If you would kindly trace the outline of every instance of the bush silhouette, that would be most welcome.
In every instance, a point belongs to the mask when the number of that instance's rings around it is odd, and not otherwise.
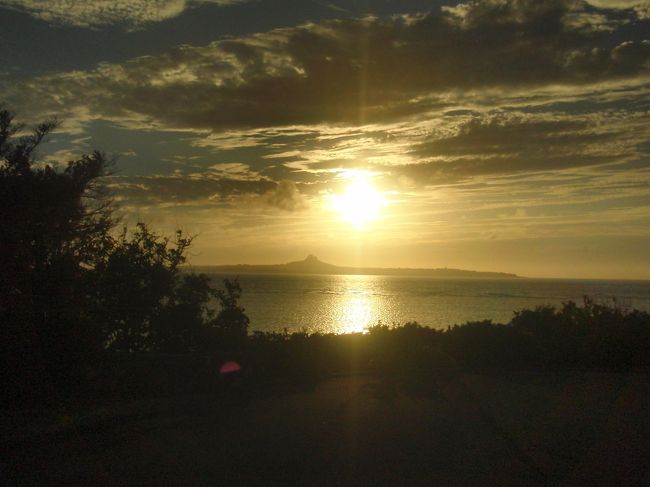
[[[599,304],[585,297],[583,305],[579,306],[574,302],[565,302],[559,310],[553,307],[545,307],[517,312],[509,325],[513,328],[522,331],[533,339],[542,352],[547,363],[556,366],[568,366],[614,368],[630,368],[650,365],[650,315],[644,311],[623,309],[615,300],[610,304]]]
[[[126,226],[120,234],[115,234],[114,205],[102,181],[113,164],[100,152],[84,155],[61,169],[36,161],[37,148],[57,125],[56,120],[40,124],[27,136],[15,137],[23,128],[9,111],[0,108],[0,321],[0,337],[5,397],[13,399],[77,387],[98,367],[103,351],[138,352],[144,351],[189,352],[201,347],[206,334],[219,335],[224,341],[241,342],[247,334],[248,319],[237,303],[242,291],[237,282],[226,282],[226,291],[213,290],[208,277],[180,271],[192,239],[178,232],[173,240],[159,236],[142,223],[138,223],[130,234]],[[219,315],[207,305],[215,298],[223,305]]]

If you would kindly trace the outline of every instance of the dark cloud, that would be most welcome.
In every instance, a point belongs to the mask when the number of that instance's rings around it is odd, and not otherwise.
[[[612,163],[612,158],[608,156],[595,154],[593,155],[563,155],[552,158],[533,156],[527,157],[492,158],[470,157],[449,161],[435,161],[388,167],[382,167],[394,177],[397,182],[409,186],[443,185],[458,182],[472,177],[481,176],[498,175],[522,172],[548,171],[588,165]]]
[[[420,156],[472,156],[494,157],[519,156],[528,157],[535,155],[551,156],[558,153],[583,153],[591,144],[601,144],[619,135],[615,133],[601,133],[589,130],[588,122],[562,119],[554,120],[533,120],[520,117],[495,116],[487,119],[475,118],[460,125],[453,135],[434,138],[418,145],[413,151]]]
[[[229,197],[243,195],[262,195],[276,188],[277,184],[271,181],[261,179],[257,180],[242,180],[222,178],[219,179],[153,176],[155,177],[112,177],[108,185],[119,200],[125,200],[132,206],[171,204],[205,203],[209,200],[215,203],[225,202]]]
[[[466,3],[425,15],[331,21],[277,30],[262,34],[216,42],[204,47],[179,47],[164,55],[138,58],[121,65],[106,65],[97,70],[39,78],[13,90],[17,97],[22,93],[53,111],[64,111],[70,106],[86,106],[94,117],[150,117],[169,126],[198,128],[265,127],[296,124],[339,123],[353,124],[394,120],[424,112],[442,103],[437,97],[448,91],[564,84],[568,86],[646,74],[650,57],[650,42],[639,37],[620,39],[620,34],[610,29],[586,28],[584,21],[578,28],[569,17],[584,13],[607,19],[612,11],[598,9],[579,2],[554,0],[488,0]],[[615,11],[619,24],[642,23],[631,11]]]
[[[407,177],[410,181],[422,184],[439,184],[479,175],[501,174],[525,171],[544,171],[589,165],[621,162],[632,158],[639,153],[637,140],[644,132],[637,136],[623,134],[625,127],[612,124],[605,126],[598,120],[532,118],[522,115],[500,115],[482,118],[472,118],[462,123],[450,134],[433,134],[429,139],[415,146],[413,152],[415,159],[423,162],[415,164],[386,168],[396,177]]]
[[[42,73],[61,70],[92,69],[100,62],[120,62],[143,55],[158,55],[178,45],[204,45],[226,36],[239,36],[260,32],[265,32],[276,28],[302,24],[310,20],[346,17],[353,18],[368,13],[386,17],[401,12],[429,10],[434,2],[443,4],[444,0],[366,0],[352,3],[345,0],[347,11],[330,7],[330,3],[299,0],[259,0],[233,3],[226,6],[213,3],[185,1],[186,6],[191,4],[191,8],[184,8],[182,14],[160,22],[145,22],[142,29],[125,33],[123,27],[134,24],[127,20],[99,29],[90,29],[57,23],[54,29],[51,24],[25,13],[25,9],[6,8],[7,4],[26,3],[26,0],[0,0],[0,57],[5,65],[14,67],[21,72]],[[89,0],[77,0],[77,8],[96,3]],[[55,3],[48,0],[40,0],[40,5],[43,10]],[[74,8],[66,8],[63,15],[74,16]],[[135,14],[140,17],[152,6],[148,5]],[[97,24],[100,19],[91,13],[91,22]],[[56,20],[50,16],[49,21]]]
[[[213,179],[205,178],[167,177],[154,176],[156,177],[112,177],[109,186],[119,202],[125,202],[131,206],[190,205],[236,205],[241,204],[270,207],[290,212],[308,209],[308,202],[295,182],[287,180],[276,182],[262,179],[254,180],[241,180],[226,178]]]

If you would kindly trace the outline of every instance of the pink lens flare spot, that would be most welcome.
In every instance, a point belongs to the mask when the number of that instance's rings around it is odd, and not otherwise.
[[[228,361],[221,366],[219,372],[221,374],[229,374],[235,372],[241,371],[241,367],[237,362],[233,361]]]

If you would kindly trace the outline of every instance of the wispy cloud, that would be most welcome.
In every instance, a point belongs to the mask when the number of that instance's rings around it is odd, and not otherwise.
[[[150,23],[162,21],[179,15],[188,8],[205,3],[212,3],[222,5],[230,4],[246,0],[0,0],[0,7],[11,8],[26,12],[39,19],[55,24],[61,24],[94,29],[109,26],[118,26],[131,30],[141,28]]]
[[[646,0],[586,0],[590,4],[601,8],[620,9],[628,9],[637,7],[642,6],[648,6],[650,3]]]

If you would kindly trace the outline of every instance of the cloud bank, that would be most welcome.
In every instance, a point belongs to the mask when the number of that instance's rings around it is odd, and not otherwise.
[[[57,114],[79,105],[93,117],[147,119],[169,127],[222,130],[228,128],[284,126],[298,124],[341,123],[353,125],[389,122],[424,114],[442,103],[449,95],[480,90],[527,90],[544,86],[580,86],[645,77],[650,73],[650,40],[626,32],[634,24],[637,33],[650,24],[630,11],[618,13],[568,1],[487,1],[461,4],[425,15],[324,22],[288,28],[251,36],[221,40],[202,47],[181,46],[163,55],[137,58],[122,64],[103,64],[95,70],[50,75],[30,80],[12,90],[12,98],[27,97]],[[576,23],[575,16],[589,13],[591,21]]]

